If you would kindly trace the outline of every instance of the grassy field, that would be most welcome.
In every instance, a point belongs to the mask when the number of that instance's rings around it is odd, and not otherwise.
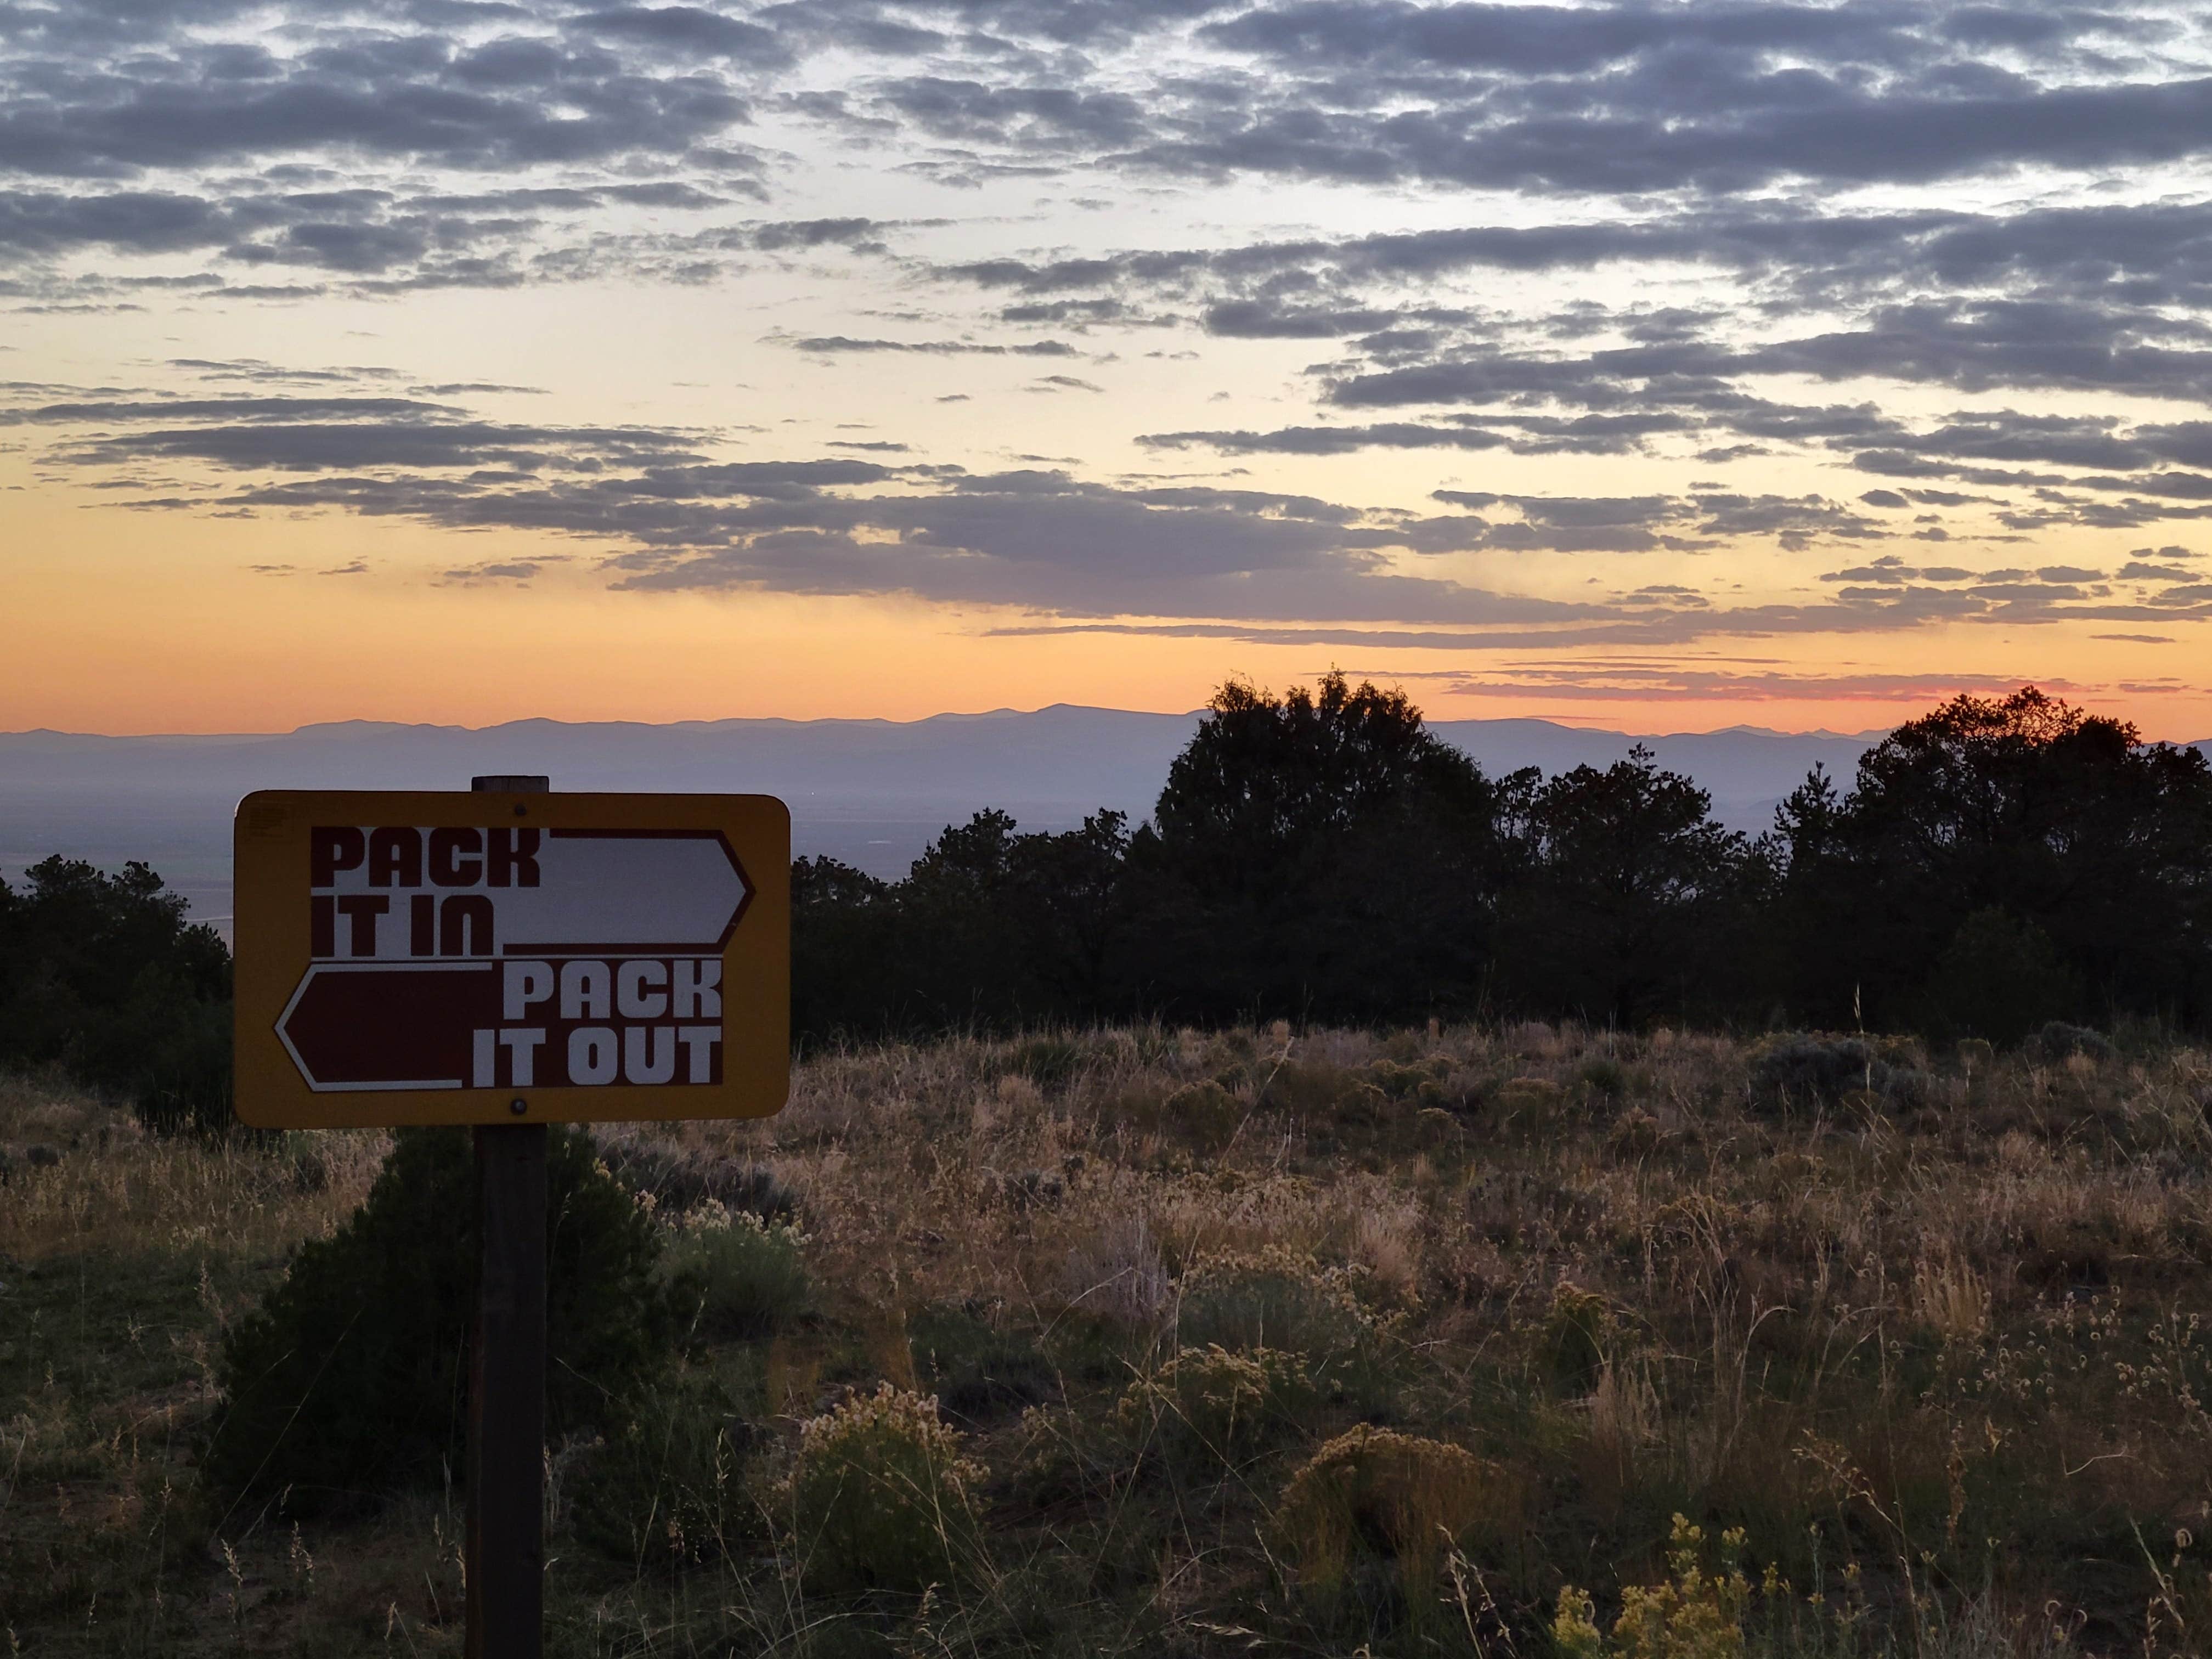
[[[1137,1030],[854,1051],[805,1064],[787,1111],[768,1123],[615,1130],[606,1162],[656,1192],[671,1260],[702,1264],[717,1292],[677,1378],[620,1445],[563,1445],[550,1455],[550,1649],[561,1654],[1304,1654],[1961,1655],[2212,1652],[2211,1057],[2195,1050],[1868,1056],[1856,1085],[1775,1095],[1796,1073],[1756,1046],[1674,1032],[1633,1039],[1547,1027],[1293,1035],[1283,1028],[1216,1035]],[[332,1230],[367,1192],[387,1143],[364,1133],[224,1146],[149,1138],[124,1114],[33,1081],[0,1088],[0,1635],[21,1653],[458,1653],[460,1495],[410,1492],[340,1525],[216,1512],[195,1483],[222,1332],[282,1276],[291,1245]],[[745,1165],[766,1170],[796,1200],[799,1237],[684,1204]],[[821,1497],[842,1445],[854,1480],[908,1482],[872,1508]],[[921,1591],[869,1582],[870,1565],[910,1557]]]

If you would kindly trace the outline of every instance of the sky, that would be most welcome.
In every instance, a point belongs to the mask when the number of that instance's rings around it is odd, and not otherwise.
[[[1398,0],[976,0],[594,6],[590,0],[0,0],[0,729],[268,731],[317,720],[889,716],[1069,702],[1181,711],[1233,673],[1278,686],[1334,667],[1401,684],[1439,717],[1538,716],[1631,730],[1878,728],[1952,695],[2035,683],[2166,738],[2212,735],[2212,15],[2198,6],[1686,3],[1418,4]]]

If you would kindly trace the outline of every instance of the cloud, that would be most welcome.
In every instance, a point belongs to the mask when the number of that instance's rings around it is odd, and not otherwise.
[[[80,469],[139,510],[244,513],[331,511],[460,531],[503,529],[592,546],[599,579],[618,590],[909,595],[934,604],[1022,608],[1054,618],[1154,617],[1274,641],[1284,624],[1414,624],[1429,630],[1358,639],[1463,650],[1527,643],[1680,642],[1707,637],[1905,631],[1936,623],[2171,620],[2212,614],[2212,583],[2175,583],[2140,601],[2115,598],[2098,569],[2065,565],[1984,573],[1906,565],[1893,556],[1832,573],[1834,592],[1815,604],[1723,605],[1670,581],[1583,600],[1498,591],[1448,576],[1407,574],[1403,556],[1470,551],[1633,553],[1770,538],[1786,550],[1887,534],[1853,507],[1823,497],[1697,489],[1683,495],[1581,496],[1438,490],[1439,504],[1462,510],[1429,516],[1350,507],[1323,496],[1169,480],[1096,483],[1051,465],[986,473],[902,462],[896,440],[836,440],[860,452],[821,458],[725,459],[712,436],[683,428],[505,423],[417,400],[303,395],[191,399],[118,396],[21,404],[15,413],[55,430],[47,462]],[[545,561],[534,556],[451,568],[448,581],[528,580]],[[179,466],[229,483],[180,495],[169,479]],[[1324,643],[1336,636],[1322,627],[1279,637]]]
[[[221,309],[559,283],[621,292],[769,274],[807,297],[764,343],[808,360],[776,371],[896,385],[930,360],[1030,362],[1011,385],[1085,396],[1085,424],[1192,469],[1179,479],[1095,483],[1102,458],[1014,461],[918,422],[759,459],[726,428],[539,420],[479,365],[294,368],[207,352],[161,370],[179,390],[26,388],[0,407],[42,465],[147,511],[325,511],[575,540],[624,588],[903,593],[1090,619],[1156,615],[1179,627],[1389,623],[1495,636],[1642,639],[2198,616],[2208,583],[2178,551],[2116,555],[2112,532],[2212,515],[2212,204],[2193,181],[2212,140],[2212,49],[2190,10],[1606,0],[1585,6],[1383,0],[823,0],[818,5],[301,0],[0,7],[0,303],[41,312]],[[1750,605],[1677,558],[1742,546],[1778,555],[1803,604]],[[1178,416],[1152,383],[1087,370],[1139,328],[1146,357],[1207,362]],[[1548,456],[1626,461],[1619,497],[1529,494]],[[1348,507],[1354,477],[1418,480],[1396,506]],[[1307,482],[1308,495],[1237,488],[1243,464]],[[526,580],[520,559],[453,568],[453,580]],[[931,180],[997,191],[948,219]],[[1293,179],[1363,191],[1356,218],[1321,192],[1265,191]],[[1229,385],[1240,392],[1213,427],[1187,412]],[[1301,229],[1291,214],[1377,228],[1347,235]],[[1675,558],[1647,583],[1607,558]]]
[[[1000,343],[954,340],[909,342],[890,339],[839,336],[790,337],[779,335],[769,337],[771,342],[810,355],[826,356],[886,354],[909,354],[927,356],[994,356],[1073,357],[1080,355],[1070,345],[1054,340],[1013,343]]]

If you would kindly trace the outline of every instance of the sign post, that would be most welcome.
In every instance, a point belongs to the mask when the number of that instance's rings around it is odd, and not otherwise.
[[[546,1371],[547,1123],[768,1116],[783,1106],[789,1082],[789,815],[781,800],[757,796],[551,793],[543,775],[478,777],[471,793],[259,792],[241,801],[234,825],[236,1115],[252,1127],[317,1128],[435,1124],[474,1125],[479,1280],[469,1403],[466,1654],[472,1659],[535,1659],[542,1652],[544,1455]]]
[[[540,1659],[543,1626],[543,1492],[546,1373],[547,1129],[542,1122],[481,1123],[473,1129],[478,1281],[469,1396],[465,1575],[466,1659]],[[477,776],[473,792],[547,793],[549,776]]]

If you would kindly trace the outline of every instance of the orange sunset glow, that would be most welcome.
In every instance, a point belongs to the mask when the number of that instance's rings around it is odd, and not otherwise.
[[[1629,730],[1880,728],[1948,694],[2037,682],[2164,738],[2212,732],[2203,653],[2207,349],[2191,264],[2206,221],[2169,129],[2002,116],[2059,95],[2130,109],[2129,88],[2203,66],[2203,20],[2178,10],[2081,70],[2058,36],[1985,42],[1932,21],[1829,21],[1816,35],[1712,45],[1684,8],[1679,43],[1590,33],[1587,14],[1506,8],[1523,44],[1484,43],[1467,8],[1312,10],[1012,11],[975,36],[917,22],[848,32],[749,10],[484,11],[428,22],[374,9],[178,13],[147,40],[27,21],[5,96],[26,138],[9,151],[1,564],[0,726],[114,732],[277,731],[306,722],[886,716],[1067,702],[1180,712],[1232,672],[1279,684],[1336,666],[1404,685],[1440,718],[1525,715]],[[1680,108],[1661,58],[1709,51],[1733,78]],[[1604,102],[1607,156],[1537,117]],[[1831,87],[1818,124],[1791,76]]]

